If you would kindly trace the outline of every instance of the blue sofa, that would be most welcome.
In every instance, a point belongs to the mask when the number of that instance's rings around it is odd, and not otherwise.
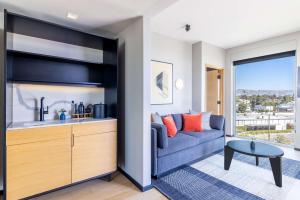
[[[152,161],[152,176],[158,177],[162,176],[171,170],[178,168],[183,165],[188,164],[206,157],[211,155],[223,149],[225,144],[225,120],[223,116],[211,115],[210,120],[210,125],[212,129],[203,131],[199,133],[195,132],[186,132],[182,131],[183,127],[183,123],[182,114],[171,114],[175,122],[178,132],[175,137],[171,138],[167,136],[167,129],[164,125],[156,123],[151,123]]]

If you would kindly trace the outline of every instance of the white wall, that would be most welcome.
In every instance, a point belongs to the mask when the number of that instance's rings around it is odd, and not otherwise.
[[[171,63],[173,64],[173,103],[165,105],[151,105],[151,112],[157,112],[161,114],[175,113],[179,113],[188,112],[190,108],[191,110],[192,104],[192,45],[188,43],[177,40],[161,35],[157,33],[151,33],[151,59],[154,60]],[[179,78],[183,80],[184,84],[184,88],[181,90],[176,89],[175,85],[175,81]]]
[[[193,45],[193,64],[192,62],[193,67],[192,72],[193,70],[193,97],[192,104],[193,110],[200,111],[205,111],[206,109],[206,69],[205,65],[207,64],[215,66],[215,67],[224,68],[226,59],[226,53],[224,49],[210,44],[202,41],[194,44]]]
[[[235,86],[233,61],[262,56],[294,50],[296,50],[297,66],[300,66],[300,32],[290,34],[253,43],[246,45],[229,49],[226,51],[225,84],[225,116],[227,121],[226,132],[227,134],[232,135],[234,132],[233,125],[235,121],[234,116],[233,110],[234,84]],[[300,97],[296,101],[296,121],[295,148],[300,149],[300,127],[299,123],[300,119]],[[295,73],[295,93],[296,89],[297,73]]]
[[[226,54],[225,49],[221,48],[205,42],[202,42],[202,50],[203,62],[204,64],[208,64],[212,65],[216,67],[221,67],[221,68],[225,66],[225,62]]]
[[[123,92],[120,98],[124,102],[121,107],[121,119],[123,120],[120,125],[122,129],[119,136],[119,167],[123,170],[143,187],[147,186],[151,184],[151,149],[150,120],[150,98],[149,94],[150,88],[150,80],[149,76],[150,72],[150,57],[149,52],[150,46],[150,33],[149,20],[143,17],[139,17],[123,31],[119,35],[119,50],[121,74],[121,85]]]
[[[46,106],[49,106],[49,114],[45,114],[45,120],[59,119],[59,112],[63,107],[66,111],[67,118],[70,118],[71,104],[72,100],[79,105],[80,102],[83,102],[86,107],[89,104],[104,103],[104,88],[72,86],[66,86],[44,85],[20,84],[13,84],[13,122],[28,121],[38,121],[39,119],[40,98],[45,96],[44,104],[46,110]]]

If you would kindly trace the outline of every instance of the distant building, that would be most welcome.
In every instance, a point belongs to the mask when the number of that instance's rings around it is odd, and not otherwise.
[[[255,105],[254,110],[255,111],[267,111],[272,112],[274,108],[273,106],[267,106],[259,105]]]
[[[254,110],[255,111],[263,111],[265,107],[261,105],[255,105]]]
[[[250,100],[243,99],[239,99],[239,102],[242,103],[246,104],[250,104]]]
[[[270,111],[270,112],[274,110],[274,107],[272,106],[265,106],[265,110]]]
[[[280,112],[293,112],[294,110],[294,103],[292,102],[290,102],[286,104],[282,104],[278,105],[277,109],[279,113]]]

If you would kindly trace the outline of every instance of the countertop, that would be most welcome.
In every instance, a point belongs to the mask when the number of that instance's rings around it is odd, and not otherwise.
[[[53,120],[39,121],[23,122],[19,122],[11,123],[8,127],[7,129],[10,130],[20,129],[31,128],[35,128],[53,126],[57,126],[75,124],[80,124],[98,122],[110,120],[117,120],[114,118],[109,118],[97,119],[91,118],[87,118],[85,119],[75,119],[57,120]]]

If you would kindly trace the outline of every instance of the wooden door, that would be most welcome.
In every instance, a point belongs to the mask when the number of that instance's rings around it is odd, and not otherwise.
[[[74,183],[79,181],[97,176],[111,172],[116,171],[117,166],[116,159],[117,154],[116,153],[116,144],[117,146],[116,137],[116,132],[105,132],[107,133],[92,134],[94,135],[76,136],[74,138],[74,144],[72,152],[72,182]]]
[[[106,121],[94,123],[78,125],[73,125],[73,137],[74,142],[72,150],[72,181],[73,183],[90,178],[101,175],[111,172],[116,171],[117,167],[117,145],[116,120],[109,120],[111,121]]]
[[[61,187],[71,183],[71,142],[70,137],[58,139],[43,141],[7,146],[7,200],[12,200],[19,199]],[[71,135],[71,129],[69,133]]]
[[[223,69],[217,69],[208,67],[206,71],[206,111],[211,112],[214,114],[218,115],[222,115],[223,113],[223,90],[224,92],[223,83],[224,79],[223,78]]]

